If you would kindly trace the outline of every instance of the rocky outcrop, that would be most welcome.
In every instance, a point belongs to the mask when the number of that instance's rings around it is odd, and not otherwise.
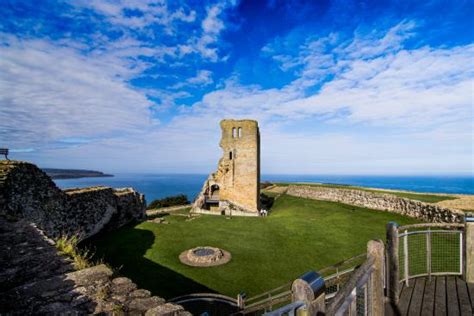
[[[428,222],[462,223],[464,219],[464,214],[455,210],[441,207],[437,205],[425,203],[395,196],[396,195],[377,193],[359,190],[330,188],[311,186],[299,186],[292,185],[287,189],[287,194],[294,196],[319,200],[331,201],[374,209],[392,212],[412,217]]]
[[[56,187],[53,181],[41,170],[32,164],[18,161],[2,161],[0,163],[0,215],[12,219],[24,219],[34,223],[48,236],[53,238],[62,235],[78,235],[80,239],[85,239],[102,230],[108,230],[117,228],[130,222],[145,219],[145,197],[132,189],[115,189],[103,187],[96,187],[84,189],[76,189],[63,191]]]
[[[41,231],[31,224],[23,220],[11,223],[0,216],[0,240],[5,241],[0,249],[0,315],[86,315],[90,314],[115,315],[174,315],[178,316],[191,315],[178,305],[165,303],[164,299],[151,295],[149,291],[140,289],[128,278],[113,276],[113,272],[103,264],[78,271],[74,271],[70,260],[57,254],[54,244]]]

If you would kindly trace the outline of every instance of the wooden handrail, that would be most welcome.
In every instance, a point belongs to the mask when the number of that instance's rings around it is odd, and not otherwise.
[[[329,315],[333,315],[343,306],[347,299],[350,295],[355,287],[360,286],[360,280],[365,279],[365,277],[373,272],[373,267],[375,260],[373,257],[369,257],[360,267],[360,268],[355,271],[350,278],[343,287],[334,298],[328,309],[327,314]]]

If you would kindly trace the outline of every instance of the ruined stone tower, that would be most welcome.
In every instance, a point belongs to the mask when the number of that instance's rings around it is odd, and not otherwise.
[[[220,146],[223,151],[223,157],[219,160],[217,172],[211,174],[205,182],[201,192],[193,205],[193,212],[201,213],[235,215],[250,216],[257,216],[260,208],[259,203],[260,191],[259,187],[260,179],[260,135],[257,121],[251,120],[222,120],[220,124],[222,131],[222,137],[220,142]]]

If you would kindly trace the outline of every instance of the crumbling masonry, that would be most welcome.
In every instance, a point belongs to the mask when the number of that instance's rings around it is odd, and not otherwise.
[[[221,120],[222,137],[220,142],[220,146],[223,151],[223,157],[219,160],[217,172],[211,174],[205,182],[201,191],[193,206],[193,212],[200,213],[229,215],[252,216],[258,216],[260,207],[259,202],[260,191],[259,187],[260,179],[260,135],[257,121],[251,120],[229,120]]]

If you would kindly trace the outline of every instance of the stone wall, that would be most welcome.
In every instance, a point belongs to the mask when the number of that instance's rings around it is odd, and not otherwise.
[[[290,185],[287,191],[287,194],[294,196],[319,200],[331,201],[374,209],[388,211],[415,218],[428,222],[462,223],[464,219],[464,213],[459,211],[441,207],[433,204],[425,203],[404,198],[389,194],[375,193],[361,190],[341,189],[312,186],[302,186]]]
[[[166,303],[162,298],[154,296],[147,290],[139,289],[130,279],[123,277],[114,277],[113,271],[103,264],[78,271],[74,271],[70,259],[59,255],[52,241],[33,225],[23,220],[12,222],[0,217],[0,239],[3,243],[0,252],[0,315],[85,315],[96,314],[105,315],[190,316],[180,305]]]
[[[64,235],[76,234],[82,239],[88,238],[102,230],[114,229],[134,221],[145,219],[145,197],[132,189],[115,189],[103,187],[98,187],[61,191],[44,172],[34,165],[26,162],[1,160],[0,165],[0,215],[13,219],[25,219],[34,223],[48,236],[54,238]]]
[[[87,315],[91,314],[112,315],[181,316],[191,315],[178,305],[165,302],[162,298],[154,296],[147,290],[139,289],[130,279],[123,277],[114,277],[113,270],[102,264],[74,272],[72,260],[59,254],[52,239],[64,235],[79,235],[82,240],[100,231],[117,228],[131,222],[146,218],[144,196],[131,189],[114,189],[102,187],[96,187],[61,191],[48,176],[33,164],[16,161],[0,161],[0,315]]]

